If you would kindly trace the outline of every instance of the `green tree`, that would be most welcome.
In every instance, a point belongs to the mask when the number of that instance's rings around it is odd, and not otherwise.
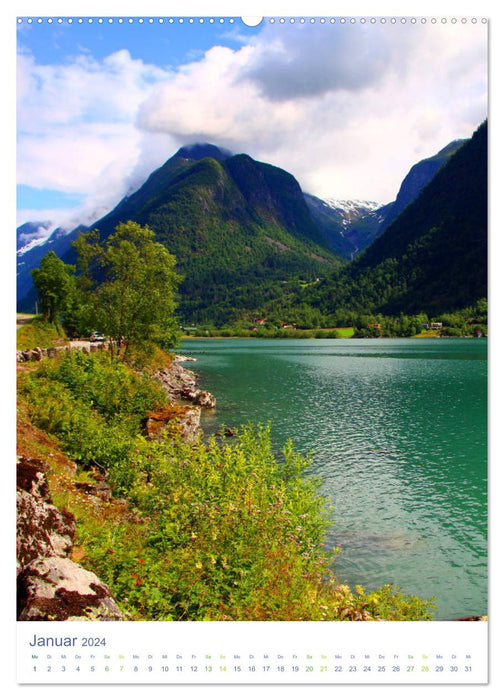
[[[145,349],[155,343],[166,349],[173,346],[177,338],[177,326],[174,318],[176,289],[181,278],[175,272],[175,259],[162,244],[155,242],[153,231],[134,222],[129,221],[116,226],[115,233],[101,242],[99,232],[95,231],[84,234],[74,244],[78,254],[78,265],[81,272],[80,285],[86,296],[86,315],[93,326],[103,332],[112,340],[111,353],[124,346],[126,355],[130,348]]]
[[[59,325],[60,317],[70,305],[75,297],[75,267],[64,263],[53,251],[49,251],[42,260],[39,268],[32,270],[32,275],[42,308],[43,315],[47,321]]]

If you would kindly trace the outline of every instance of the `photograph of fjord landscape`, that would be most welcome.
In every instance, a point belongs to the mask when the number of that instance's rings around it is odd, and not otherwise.
[[[405,18],[274,17],[247,24],[237,17],[20,18],[17,22],[17,615],[19,621],[478,621],[487,619],[487,295],[487,31],[485,20]]]

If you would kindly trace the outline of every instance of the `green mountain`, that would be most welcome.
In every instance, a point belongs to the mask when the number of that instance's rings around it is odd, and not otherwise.
[[[370,202],[324,201],[303,193],[294,177],[280,168],[256,161],[247,155],[234,155],[208,143],[183,147],[152,174],[138,190],[124,198],[111,212],[91,226],[104,238],[113,232],[118,223],[130,220],[149,226],[175,256],[183,279],[180,289],[179,316],[186,326],[207,323],[226,325],[256,315],[296,323],[301,327],[328,323],[356,313],[413,314],[423,311],[431,315],[466,307],[487,296],[487,126],[485,122],[469,140],[453,142],[439,153],[413,167],[405,178],[395,202],[383,207]],[[18,261],[18,290],[32,282],[26,252]],[[69,243],[77,236],[77,229],[61,238],[61,245],[67,244],[67,252],[58,252],[66,262],[75,262]],[[33,310],[35,290],[31,288],[18,310]],[[374,237],[374,242],[347,264],[340,255],[350,258]],[[44,253],[42,244],[36,252],[39,257]]]
[[[433,314],[464,308],[487,296],[487,123],[485,122],[444,164],[417,197],[359,257],[338,273],[332,275],[303,300],[330,314],[342,309],[349,309],[369,313],[396,314],[402,312],[410,314],[422,312]]]
[[[184,279],[181,285],[179,311],[182,319],[189,324],[211,321],[220,324],[229,322],[261,307],[265,300],[278,296],[286,280],[300,277],[307,280],[326,274],[342,264],[312,220],[299,185],[293,176],[281,169],[254,160],[246,155],[232,155],[209,144],[198,144],[181,149],[161,167],[153,173],[136,192],[124,198],[115,209],[89,228],[99,230],[102,238],[111,234],[119,222],[133,220],[142,225],[148,225],[156,234],[156,238],[174,254]]]

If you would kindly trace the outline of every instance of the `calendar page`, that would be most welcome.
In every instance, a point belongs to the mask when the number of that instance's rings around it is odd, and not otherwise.
[[[72,6],[64,9],[21,4],[8,20],[16,37],[16,445],[16,679],[19,692],[59,686],[285,686],[474,686],[487,689],[489,681],[488,452],[488,203],[489,17],[482,8],[424,9],[409,14],[294,4],[268,8],[178,7],[146,2],[145,7]]]

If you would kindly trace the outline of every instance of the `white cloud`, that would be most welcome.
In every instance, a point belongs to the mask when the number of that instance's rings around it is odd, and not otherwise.
[[[18,150],[18,181],[33,187],[54,189],[66,192],[90,192],[97,184],[97,178],[101,178],[104,171],[110,169],[110,165],[119,158],[120,167],[128,172],[136,160],[138,135],[131,125],[117,124],[91,124],[83,123],[77,128],[67,125],[41,133],[26,135],[19,139]]]
[[[321,95],[337,90],[356,92],[367,86],[375,84],[385,72],[391,68],[394,54],[382,28],[376,28],[370,25],[360,26],[334,24],[298,25],[271,25],[263,32],[255,43],[256,50],[241,76],[256,83],[264,96],[274,101]]]
[[[28,53],[19,58],[19,179],[26,185],[86,193],[88,210],[109,208],[184,143],[207,141],[283,167],[295,175],[305,190],[321,196],[392,201],[407,170],[421,158],[432,155],[454,138],[468,137],[486,116],[486,26],[459,23],[452,25],[324,26],[268,26],[249,43],[235,50],[217,45],[198,59],[169,72],[133,59],[127,50],[116,52],[100,62],[85,54],[62,66],[37,66]]]

